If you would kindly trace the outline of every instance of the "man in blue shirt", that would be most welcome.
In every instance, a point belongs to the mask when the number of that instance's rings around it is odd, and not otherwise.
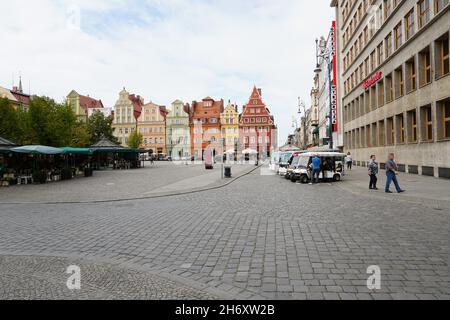
[[[397,192],[400,193],[406,192],[404,191],[406,190],[402,190],[400,186],[397,178],[398,174],[398,167],[395,161],[395,156],[393,153],[389,154],[388,160],[386,163],[386,173],[387,179],[385,191],[387,193],[392,193],[394,192],[390,191],[390,186],[393,181]]]
[[[312,160],[312,165],[311,163],[312,169],[312,178],[311,176],[312,183],[319,183],[319,179],[321,170],[321,158],[316,155],[315,155]]]

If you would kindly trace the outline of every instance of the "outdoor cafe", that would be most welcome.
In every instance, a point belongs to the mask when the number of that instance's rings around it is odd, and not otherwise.
[[[35,145],[29,146],[19,146],[12,142],[0,137],[0,186],[7,187],[12,185],[41,184],[65,180],[69,180],[79,176],[91,177],[94,170],[119,170],[136,169],[142,167],[139,155],[145,151],[138,149],[130,149],[124,148],[104,139],[89,148],[75,148],[71,147],[57,148],[46,146]]]

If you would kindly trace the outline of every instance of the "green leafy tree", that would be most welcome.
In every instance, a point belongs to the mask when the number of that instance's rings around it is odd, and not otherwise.
[[[82,122],[78,122],[75,126],[73,132],[72,140],[71,145],[73,147],[79,147],[81,148],[90,146],[91,142],[91,137],[89,133],[87,124]]]
[[[140,147],[143,141],[143,135],[135,130],[130,134],[128,141],[128,145],[130,148],[137,149]]]
[[[14,109],[14,108],[9,100],[5,98],[0,98],[0,136],[6,139],[11,140],[17,143],[21,143],[22,133],[22,129],[20,123],[19,123],[21,119],[19,117],[18,111]]]
[[[115,143],[118,142],[116,137],[114,137],[112,124],[113,124],[113,117],[107,117],[101,112],[94,112],[88,120],[87,126],[87,130],[90,136],[90,145],[94,144],[98,142],[103,138],[106,138]]]
[[[45,97],[36,97],[31,101],[28,116],[29,116],[30,138],[34,143],[56,147],[61,147],[70,145],[72,141],[73,133],[76,122],[76,117],[68,104],[60,104],[49,98]]]

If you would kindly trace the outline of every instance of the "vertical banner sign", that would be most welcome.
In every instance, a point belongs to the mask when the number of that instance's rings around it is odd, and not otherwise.
[[[337,78],[337,38],[336,21],[332,21],[332,27],[330,36],[331,44],[331,53],[333,69],[333,73],[332,90],[331,94],[332,104],[332,119],[333,133],[338,131],[338,101]]]

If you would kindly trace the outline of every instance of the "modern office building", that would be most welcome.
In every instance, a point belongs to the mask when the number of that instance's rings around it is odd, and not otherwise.
[[[340,105],[343,106],[345,151],[351,152],[357,165],[365,165],[372,154],[377,155],[382,163],[389,153],[395,152],[401,171],[439,177],[450,177],[450,73],[449,50],[450,12],[449,0],[333,0],[331,4],[336,10],[339,58],[338,68],[339,78],[338,92]]]

